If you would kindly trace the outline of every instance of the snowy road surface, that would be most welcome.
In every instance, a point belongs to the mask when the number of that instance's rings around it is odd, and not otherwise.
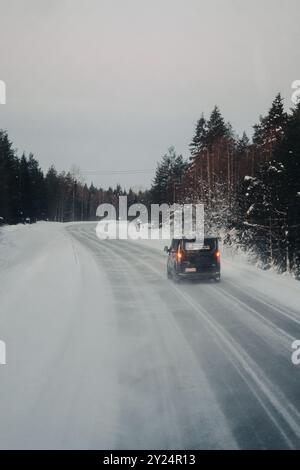
[[[152,242],[100,241],[96,238],[95,224],[59,224],[42,223],[32,226],[9,227],[0,231],[0,339],[6,342],[8,364],[0,367],[0,448],[122,448],[300,448],[300,368],[291,363],[291,345],[294,339],[300,339],[300,283],[275,274],[263,272],[236,259],[224,259],[221,285],[208,282],[174,284],[166,279],[166,257]]]

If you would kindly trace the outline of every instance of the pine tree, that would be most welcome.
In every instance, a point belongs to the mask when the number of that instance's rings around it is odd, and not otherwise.
[[[189,145],[192,157],[198,153],[206,148],[207,130],[207,123],[204,117],[203,112],[200,118],[197,122],[196,127],[195,134],[190,145]]]
[[[23,154],[20,160],[19,167],[19,185],[21,197],[20,214],[21,221],[25,224],[25,221],[31,219],[32,199],[32,188],[29,171],[28,162],[25,154]]]
[[[286,183],[286,174],[283,165],[279,162],[274,160],[261,165],[256,173],[255,177],[247,177],[242,184],[243,192],[240,192],[239,199],[240,214],[242,219],[239,236],[243,246],[254,253],[260,261],[264,267],[268,267],[275,266],[282,271],[286,270],[285,232],[285,220],[287,212],[287,207],[284,200],[280,196]]]
[[[152,198],[153,203],[157,203],[157,204],[178,202],[178,189],[185,173],[188,167],[188,163],[183,159],[182,155],[177,155],[174,148],[170,147],[167,154],[163,156],[161,161],[157,167],[151,190]]]
[[[239,155],[242,155],[246,153],[249,149],[250,141],[245,131],[244,131],[242,136],[237,142],[237,151]]]
[[[29,216],[32,222],[45,219],[47,210],[46,207],[46,191],[44,177],[43,173],[39,165],[38,161],[34,158],[33,154],[30,154],[28,160],[28,168],[30,184],[31,200],[30,214]]]
[[[298,104],[293,111],[287,122],[284,136],[275,149],[275,158],[281,162],[284,168],[286,175],[286,182],[279,196],[280,200],[285,202],[287,209],[286,231],[287,233],[288,244],[287,248],[288,252],[290,268],[300,277],[300,104]]]
[[[207,128],[206,141],[208,147],[210,147],[222,138],[229,137],[229,132],[228,127],[225,123],[224,118],[223,118],[219,109],[216,105],[210,116],[210,118],[207,124]]]
[[[20,221],[19,216],[20,202],[19,179],[19,161],[15,154],[14,150],[12,148],[12,144],[8,137],[7,132],[0,130],[0,219],[1,223],[16,223]]]
[[[262,156],[261,161],[271,157],[274,149],[278,142],[282,140],[287,122],[287,115],[284,110],[283,100],[279,92],[275,98],[272,104],[267,116],[263,117],[261,115],[259,124],[254,125],[254,129],[253,142]]]
[[[59,201],[60,183],[58,175],[56,170],[54,166],[51,166],[48,171],[45,178],[46,195],[47,207],[47,214],[48,218],[52,221],[59,221]]]

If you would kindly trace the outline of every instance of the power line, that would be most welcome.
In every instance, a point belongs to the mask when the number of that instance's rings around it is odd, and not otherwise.
[[[86,170],[81,170],[81,173],[87,175],[116,175],[120,174],[124,175],[137,174],[150,174],[154,173],[155,169],[142,169],[114,170],[106,170],[88,169],[84,169]]]

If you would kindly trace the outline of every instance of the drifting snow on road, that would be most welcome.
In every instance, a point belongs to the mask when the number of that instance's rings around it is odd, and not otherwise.
[[[300,339],[300,284],[291,279],[262,271],[230,257],[222,260],[222,283],[218,285],[208,282],[174,284],[166,279],[166,257],[160,248],[166,243],[157,241],[98,240],[93,223],[73,224],[40,223],[30,226],[19,226],[2,229],[0,234],[0,338],[6,343],[7,364],[0,367],[0,448],[116,449],[137,448],[184,449],[205,448],[300,448],[300,367],[291,362],[293,340]]]

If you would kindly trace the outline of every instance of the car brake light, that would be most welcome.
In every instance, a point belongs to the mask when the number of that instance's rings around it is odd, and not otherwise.
[[[220,251],[216,251],[215,254],[216,257],[219,261],[220,257]]]
[[[176,256],[177,262],[181,262],[183,259],[183,252],[179,250],[178,252],[177,250]]]

